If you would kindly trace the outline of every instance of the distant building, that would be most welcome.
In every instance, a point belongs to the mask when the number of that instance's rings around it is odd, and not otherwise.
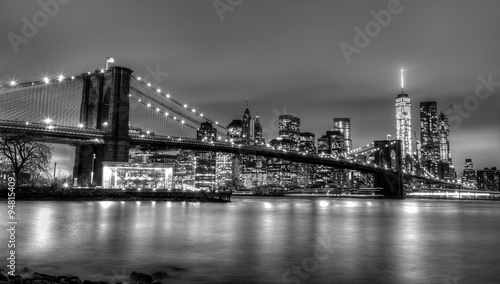
[[[317,153],[320,154],[331,154],[330,145],[330,140],[328,136],[326,135],[324,135],[317,139]]]
[[[212,123],[211,123],[207,121],[200,124],[200,128],[197,131],[197,140],[204,141],[216,141],[217,139],[217,129],[213,127]]]
[[[340,157],[345,155],[346,151],[346,144],[344,134],[339,130],[336,130],[332,131],[327,131],[326,136],[328,137],[329,141],[329,153],[330,153],[335,157]]]
[[[300,135],[299,147],[299,151],[304,152],[315,154],[316,154],[315,137],[316,136],[312,133],[308,132],[301,132]]]
[[[440,160],[440,137],[437,110],[437,103],[434,101],[420,102],[420,119],[421,141],[420,150],[421,148],[421,163],[428,171],[434,175],[436,175],[438,171],[438,163]]]
[[[196,160],[195,156],[194,151],[190,150],[181,150],[178,156],[174,166],[174,172],[173,177],[174,189],[179,190],[194,189],[195,181],[195,174]]]
[[[477,170],[477,183],[478,189],[482,190],[495,191],[500,191],[500,171],[495,167],[491,167],[493,168],[486,168],[483,170]]]
[[[345,147],[346,151],[350,151],[352,148],[351,129],[351,125],[350,118],[334,118],[334,129],[332,130],[340,131],[340,133],[342,133],[344,140]]]
[[[450,153],[449,136],[450,131],[449,128],[448,117],[443,113],[441,112],[439,116],[438,122],[439,124],[439,134],[440,156],[440,160],[443,162],[451,164],[452,162],[451,151]]]
[[[462,179],[462,183],[469,186],[476,186],[477,181],[476,180],[476,174],[473,165],[472,159],[467,158],[465,161],[464,172],[463,170]]]
[[[250,140],[252,140],[251,134],[253,134],[253,130],[251,130],[252,122],[252,118],[250,114],[250,112],[247,105],[246,109],[245,109],[242,121],[242,133],[241,131],[242,140],[245,144],[249,144]]]
[[[233,120],[227,127],[227,139],[229,142],[233,142],[237,143],[241,142],[242,138],[242,120],[236,119],[238,120]]]
[[[260,145],[264,145],[265,143],[265,141],[263,135],[263,130],[258,118],[260,117],[257,115],[254,120],[254,135],[253,139],[255,144]]]
[[[279,137],[283,139],[288,139],[296,143],[299,143],[300,137],[300,118],[297,117],[290,114],[291,115],[280,115],[279,118]]]
[[[411,100],[408,94],[404,94],[403,92],[397,96],[395,100],[396,120],[396,139],[402,141],[402,156],[405,157],[412,154],[412,141],[411,137],[412,133],[411,120]]]

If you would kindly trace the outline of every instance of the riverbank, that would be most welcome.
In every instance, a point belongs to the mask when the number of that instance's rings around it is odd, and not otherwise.
[[[0,284],[8,283],[11,284],[38,284],[42,283],[47,284],[103,284],[126,283],[142,283],[161,284],[166,281],[169,274],[164,271],[155,272],[151,275],[133,271],[130,275],[115,275],[110,281],[101,281],[81,280],[78,276],[66,275],[55,276],[36,272],[32,272],[29,268],[25,268],[15,275],[10,275],[9,272],[0,272]],[[182,268],[174,268],[178,270]]]
[[[145,200],[168,201],[182,201],[205,202],[230,202],[231,192],[213,193],[201,191],[196,192],[184,191],[120,191],[105,189],[73,188],[32,187],[31,187],[17,187],[14,191],[16,200],[57,201],[121,201],[136,201]],[[7,199],[8,193],[7,187],[0,189],[0,199]]]

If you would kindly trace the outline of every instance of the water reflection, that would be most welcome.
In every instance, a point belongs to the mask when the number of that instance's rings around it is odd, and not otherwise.
[[[279,283],[285,272],[309,262],[308,283],[443,283],[447,279],[461,279],[465,283],[489,283],[500,282],[500,278],[495,273],[500,257],[496,252],[500,250],[500,209],[496,203],[404,200],[359,200],[316,198],[237,198],[229,204],[207,203],[146,201],[118,202],[101,201],[91,202],[20,202],[19,247],[19,267],[27,266],[40,272],[77,275],[94,280],[108,280],[113,276],[112,270],[120,271],[124,268],[149,273],[159,270],[167,270],[172,266],[186,268],[186,271],[171,271],[170,283],[201,282],[224,282]],[[318,248],[323,248],[325,258],[311,263]],[[6,242],[5,235],[1,235],[0,241]],[[290,272],[289,277],[298,276]]]

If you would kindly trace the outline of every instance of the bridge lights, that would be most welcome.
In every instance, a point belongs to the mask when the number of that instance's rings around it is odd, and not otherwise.
[[[192,111],[194,114],[196,110],[195,109],[194,107],[192,110]]]
[[[150,87],[151,87],[151,83],[147,83],[147,86]]]
[[[75,78],[75,76],[71,76],[71,80],[74,80]]]
[[[45,120],[44,118],[44,123],[49,124],[53,123],[52,122],[52,119],[48,118],[46,118]]]
[[[82,124],[81,122],[78,126],[79,128],[83,128],[84,126],[83,122]]]
[[[105,127],[109,126],[108,125],[108,122],[104,122],[103,125]]]
[[[165,116],[168,116],[168,112],[165,112]]]
[[[61,74],[59,75],[58,76],[58,81],[61,82],[64,80],[64,76]]]
[[[218,125],[218,121],[216,121],[215,124]]]
[[[138,79],[136,80],[141,81],[141,77],[140,76],[136,78]]]
[[[49,84],[50,82],[50,81],[49,77],[45,76],[44,78],[43,76],[43,80],[45,84]]]
[[[201,113],[200,116],[203,117],[203,113]]]
[[[147,105],[148,108],[152,106],[151,105],[149,102]]]
[[[14,80],[11,80],[9,84],[11,85],[9,86],[16,86],[17,84],[18,83]]]
[[[157,93],[161,93],[161,89],[159,87],[157,90]]]
[[[166,96],[168,98],[170,98],[170,94],[167,93]]]
[[[183,105],[185,109],[186,108],[189,106],[186,104]]]
[[[156,108],[156,111],[159,112],[161,110],[158,108]]]
[[[183,120],[180,122],[183,124],[186,122]]]

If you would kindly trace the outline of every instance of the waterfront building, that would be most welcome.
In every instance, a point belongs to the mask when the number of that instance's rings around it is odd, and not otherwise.
[[[491,167],[493,168],[486,168],[483,170],[477,170],[477,183],[478,189],[482,190],[495,191],[500,191],[500,171],[495,167]]]
[[[438,172],[438,163],[440,160],[440,136],[437,109],[437,103],[434,101],[420,102],[420,120],[421,142],[420,149],[421,147],[421,165],[435,176]]]
[[[335,130],[331,131],[331,130],[326,132],[326,136],[328,137],[329,153],[334,157],[341,157],[345,156],[347,147],[346,148],[346,143],[344,135],[340,130]]]
[[[196,158],[193,150],[181,150],[177,157],[177,161],[175,163],[173,173],[173,188],[176,190],[184,190],[188,189],[191,190],[195,188],[195,182]]]

